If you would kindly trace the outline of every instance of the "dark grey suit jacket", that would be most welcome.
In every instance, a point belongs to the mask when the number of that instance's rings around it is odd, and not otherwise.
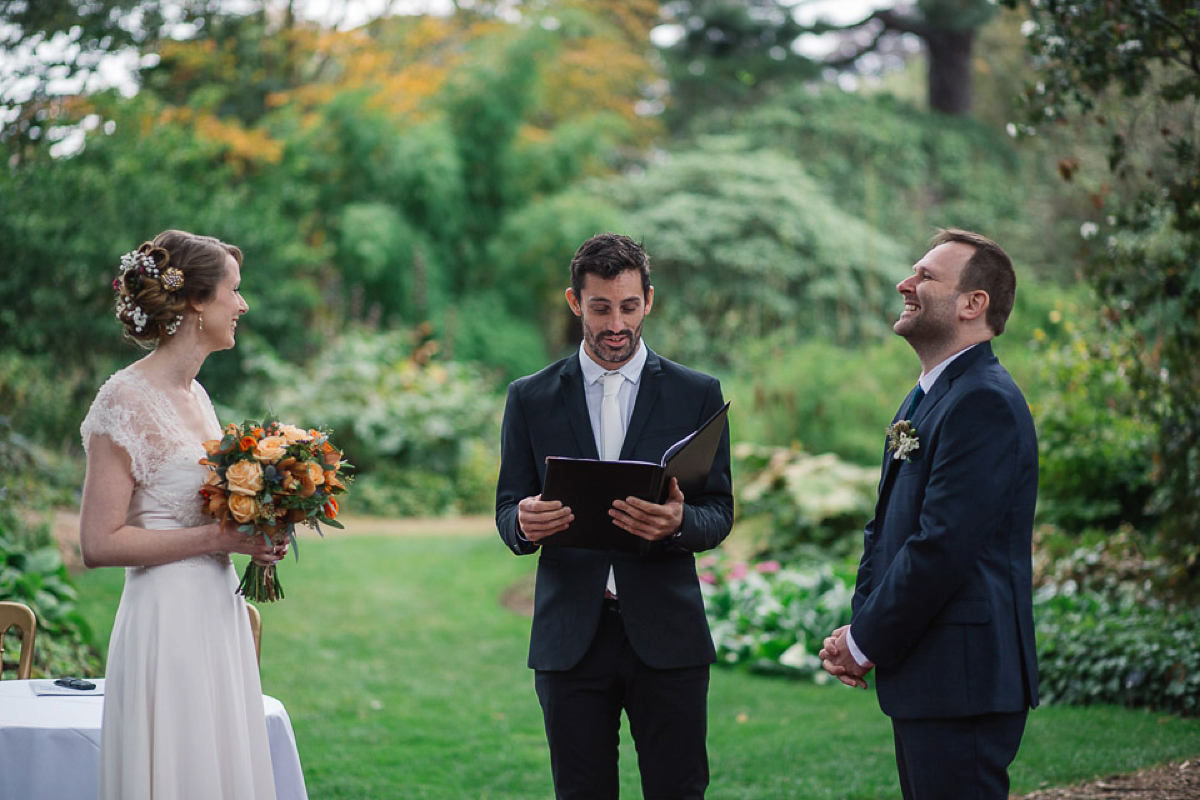
[[[1037,673],[1032,604],[1032,527],[1037,493],[1038,461],[1035,429],[1025,397],[993,354],[990,343],[982,343],[952,362],[920,404],[913,419],[920,447],[902,462],[885,453],[875,517],[867,527],[853,604],[852,633],[859,648],[876,663],[876,688],[882,711],[896,718],[946,718],[1021,711],[1037,704]],[[896,419],[909,407],[907,397]]]
[[[614,570],[625,629],[633,649],[646,664],[656,668],[678,668],[714,662],[715,652],[703,607],[693,553],[717,547],[730,532],[733,515],[728,428],[723,435],[704,492],[686,498],[681,536],[634,553],[534,546],[520,537],[516,508],[521,499],[542,493],[546,456],[599,458],[589,418],[577,353],[534,374],[515,381],[509,387],[502,429],[502,459],[496,498],[496,524],[501,537],[513,553],[523,556],[540,550],[528,665],[537,670],[569,670],[584,656],[598,625],[609,566]],[[724,404],[718,380],[660,357],[649,351],[620,457],[657,463],[669,446],[698,428]]]

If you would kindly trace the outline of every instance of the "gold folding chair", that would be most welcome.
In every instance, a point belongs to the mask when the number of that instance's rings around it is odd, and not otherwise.
[[[37,622],[35,614],[29,606],[18,602],[2,601],[0,605],[0,679],[2,679],[3,653],[3,637],[9,628],[16,627],[21,633],[21,649],[16,676],[18,680],[27,680],[31,677],[32,661]]]
[[[246,605],[249,617],[256,654],[256,658],[261,665],[261,617],[259,612],[253,604],[247,602]]]

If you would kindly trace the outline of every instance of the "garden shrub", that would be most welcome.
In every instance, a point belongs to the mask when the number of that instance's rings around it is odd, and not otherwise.
[[[11,508],[0,503],[0,598],[25,604],[32,608],[38,620],[33,659],[34,677],[69,675],[102,675],[100,656],[94,644],[92,631],[75,606],[76,589],[45,524],[29,525]],[[14,668],[20,640],[14,631],[5,635],[4,652],[15,662],[4,666]]]
[[[768,560],[750,564],[720,555],[708,555],[698,560],[702,592],[719,663],[730,666],[743,666],[753,671],[809,678],[819,683],[829,680],[817,656],[824,637],[835,628],[849,622],[853,584],[827,564],[802,568],[785,568],[776,561]]]
[[[1164,606],[1142,605],[1130,598],[1115,600],[1093,592],[1063,592],[1040,597],[1036,609],[1041,699],[1048,703],[1078,704],[1109,703],[1192,715],[1200,712],[1200,610],[1172,610]]]
[[[40,510],[61,499],[62,465],[10,428],[6,418],[0,417],[0,600],[22,602],[32,608],[38,620],[33,658],[34,675],[96,675],[102,671],[90,628],[75,607],[75,587],[62,559],[49,527]],[[5,635],[4,650],[14,661],[21,651],[16,631]]]
[[[1046,703],[1080,704],[1109,703],[1186,714],[1200,713],[1200,608],[1174,605],[1155,592],[1168,568],[1162,560],[1145,556],[1143,540],[1128,526],[1114,534],[1094,531],[1085,535],[1100,539],[1063,555],[1055,552],[1053,533],[1039,528],[1035,562],[1035,603],[1041,696]]]
[[[370,509],[372,513],[439,514],[491,508],[495,479],[489,465],[498,463],[499,423],[503,400],[482,368],[469,364],[436,360],[437,341],[420,341],[420,332],[348,330],[334,338],[303,367],[282,362],[265,349],[247,343],[247,368],[254,377],[241,388],[240,401],[252,417],[264,415],[268,408],[280,419],[307,427],[327,426],[358,472],[354,492],[346,497],[345,511],[356,512]]]
[[[742,443],[734,446],[733,457],[736,480],[739,546],[748,548],[753,554],[791,562],[800,559],[820,562],[861,552],[863,526],[873,514],[879,469],[854,466],[832,454],[812,455],[795,448],[769,447]]]
[[[1039,518],[1076,534],[1089,527],[1117,528],[1123,522],[1141,528],[1154,521],[1146,505],[1154,492],[1154,428],[1139,412],[1145,399],[1134,393],[1123,365],[1127,358],[1114,337],[1097,334],[1090,324],[1083,330],[1067,322],[1069,338],[1058,346],[1045,347],[1043,391],[1031,404],[1038,430],[1040,467]]]

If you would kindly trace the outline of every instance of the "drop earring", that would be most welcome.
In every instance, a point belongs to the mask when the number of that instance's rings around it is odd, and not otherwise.
[[[198,315],[198,330],[203,332],[204,328],[203,323],[203,319],[202,315]]]

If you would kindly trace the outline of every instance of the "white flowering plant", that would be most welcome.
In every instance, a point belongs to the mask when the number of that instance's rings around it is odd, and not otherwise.
[[[817,655],[824,637],[837,627],[849,622],[853,585],[849,579],[836,574],[829,564],[790,568],[772,560],[751,563],[731,560],[723,556],[709,555],[698,560],[699,575],[707,614],[717,652],[718,662],[728,666],[742,666],[756,672],[783,674],[824,683],[830,678],[821,668]]]

